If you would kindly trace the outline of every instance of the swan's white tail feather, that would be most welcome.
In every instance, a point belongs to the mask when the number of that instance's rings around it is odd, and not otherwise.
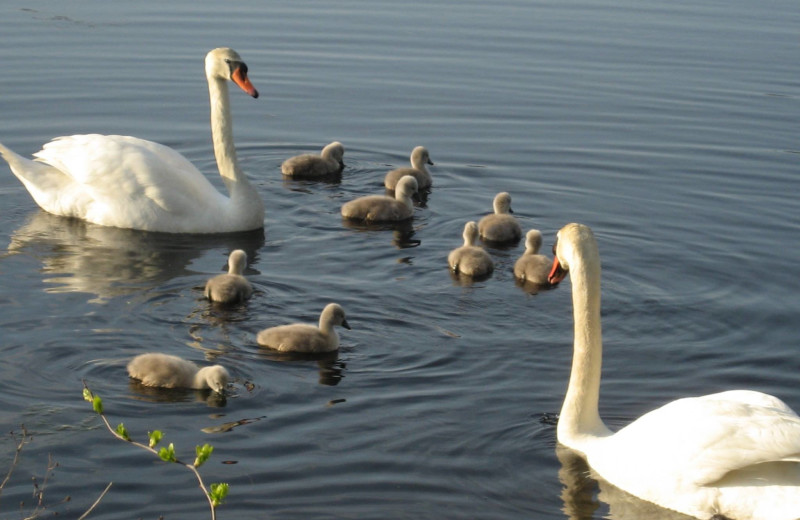
[[[83,217],[83,212],[77,208],[73,186],[74,182],[62,172],[50,165],[42,162],[25,158],[16,153],[12,150],[0,143],[0,154],[9,165],[12,172],[23,184],[37,204],[43,209],[51,213],[64,216]]]

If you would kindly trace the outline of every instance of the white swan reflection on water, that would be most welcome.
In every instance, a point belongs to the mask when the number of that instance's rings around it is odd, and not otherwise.
[[[91,303],[102,303],[108,299],[155,287],[179,276],[198,274],[188,268],[192,262],[210,250],[222,248],[227,250],[242,249],[253,259],[265,241],[263,229],[251,232],[209,235],[181,235],[147,232],[101,226],[66,217],[55,216],[40,210],[32,214],[27,221],[11,235],[8,254],[26,254],[39,260],[46,293],[82,292],[95,295]]]

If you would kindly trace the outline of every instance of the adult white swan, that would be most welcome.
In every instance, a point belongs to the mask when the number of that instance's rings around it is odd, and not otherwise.
[[[228,48],[218,48],[209,52],[204,60],[210,95],[212,139],[219,170],[230,196],[221,194],[197,168],[179,153],[163,145],[128,136],[78,135],[56,138],[34,154],[35,160],[26,159],[0,144],[0,153],[40,207],[53,214],[81,219],[105,226],[172,233],[221,233],[259,229],[263,227],[264,207],[261,198],[239,168],[233,140],[227,81],[231,80],[252,97],[258,97],[258,93],[247,77],[247,67],[236,52]]]
[[[555,258],[550,276],[551,283],[557,283],[570,272],[574,313],[574,356],[568,389],[558,422],[557,435],[560,443],[583,454],[591,467],[610,483],[640,498],[699,519],[762,520],[797,520],[800,516],[800,418],[778,398],[754,391],[736,390],[699,397],[679,399],[648,413],[616,433],[611,432],[599,417],[598,407],[602,351],[600,312],[600,261],[596,242],[590,228],[579,224],[569,224],[559,231],[554,249]]]

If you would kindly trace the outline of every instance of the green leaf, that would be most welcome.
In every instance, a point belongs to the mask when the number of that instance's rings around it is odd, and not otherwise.
[[[149,440],[149,447],[154,448],[161,440],[164,434],[160,430],[156,430],[152,432],[148,432]]]
[[[176,457],[173,443],[170,443],[168,447],[162,447],[159,451],[159,457],[166,462],[176,462]]]
[[[116,430],[117,434],[119,434],[124,440],[129,441],[131,440],[126,428],[125,428],[123,423],[121,423],[117,425]]]
[[[85,401],[92,402],[92,395],[90,390],[86,387],[84,387],[83,392],[83,397]]]
[[[194,467],[199,467],[208,460],[213,451],[214,447],[208,444],[204,444],[203,446],[196,446],[196,458],[194,462]]]
[[[229,485],[226,483],[212,483],[210,486],[210,497],[212,501],[213,506],[216,507],[220,505],[224,500],[227,496],[229,489]]]
[[[93,401],[92,399],[93,410],[98,414],[103,414],[103,407],[101,398],[98,396],[94,396]]]

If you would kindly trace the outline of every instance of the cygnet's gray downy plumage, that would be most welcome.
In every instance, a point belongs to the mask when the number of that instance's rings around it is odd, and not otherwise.
[[[257,343],[262,346],[285,352],[300,352],[304,353],[327,352],[338,350],[339,346],[339,338],[334,326],[342,326],[349,331],[350,327],[346,319],[345,313],[341,306],[335,303],[330,303],[322,311],[318,326],[297,323],[273,327],[260,331],[257,335]]]
[[[241,302],[249,298],[253,292],[253,288],[249,281],[242,274],[246,265],[247,259],[246,253],[242,250],[234,250],[229,256],[228,264],[229,268],[228,273],[215,276],[207,281],[204,292],[205,297],[212,301],[224,303],[236,303]]]
[[[534,229],[527,231],[525,244],[526,250],[515,263],[514,268],[514,275],[519,280],[540,285],[549,285],[548,277],[553,263],[552,259],[538,253],[542,243],[542,235],[539,230]]]
[[[418,189],[416,178],[409,176],[404,176],[397,184],[394,198],[383,195],[372,195],[364,196],[348,202],[342,206],[341,213],[344,218],[363,220],[369,222],[390,222],[406,220],[412,218],[414,211],[412,196]]]
[[[304,154],[292,157],[284,161],[281,167],[282,175],[299,179],[310,179],[328,177],[340,174],[345,166],[343,162],[344,148],[340,142],[333,142],[324,147],[320,155],[312,154]]]
[[[466,223],[463,233],[464,245],[451,251],[448,257],[448,265],[453,272],[473,277],[481,276],[490,274],[494,268],[493,262],[489,254],[482,247],[474,245],[478,237],[478,228],[474,220]]]
[[[495,196],[493,203],[494,213],[483,217],[478,223],[479,233],[482,239],[492,242],[499,243],[517,242],[521,237],[522,233],[521,228],[515,217],[511,216],[511,196],[506,192],[501,192]]]
[[[429,189],[432,185],[432,178],[425,165],[434,165],[426,148],[422,146],[418,146],[413,149],[410,157],[411,167],[397,168],[387,173],[384,180],[385,187],[391,190],[395,190],[397,184],[402,177],[409,175],[413,176],[417,180],[418,188],[420,191]]]
[[[223,393],[229,380],[229,372],[220,365],[216,365],[200,368],[194,363],[176,356],[159,353],[147,353],[136,356],[128,363],[127,368],[130,377],[141,381],[143,385],[152,387],[175,388],[210,389],[219,393]]]

